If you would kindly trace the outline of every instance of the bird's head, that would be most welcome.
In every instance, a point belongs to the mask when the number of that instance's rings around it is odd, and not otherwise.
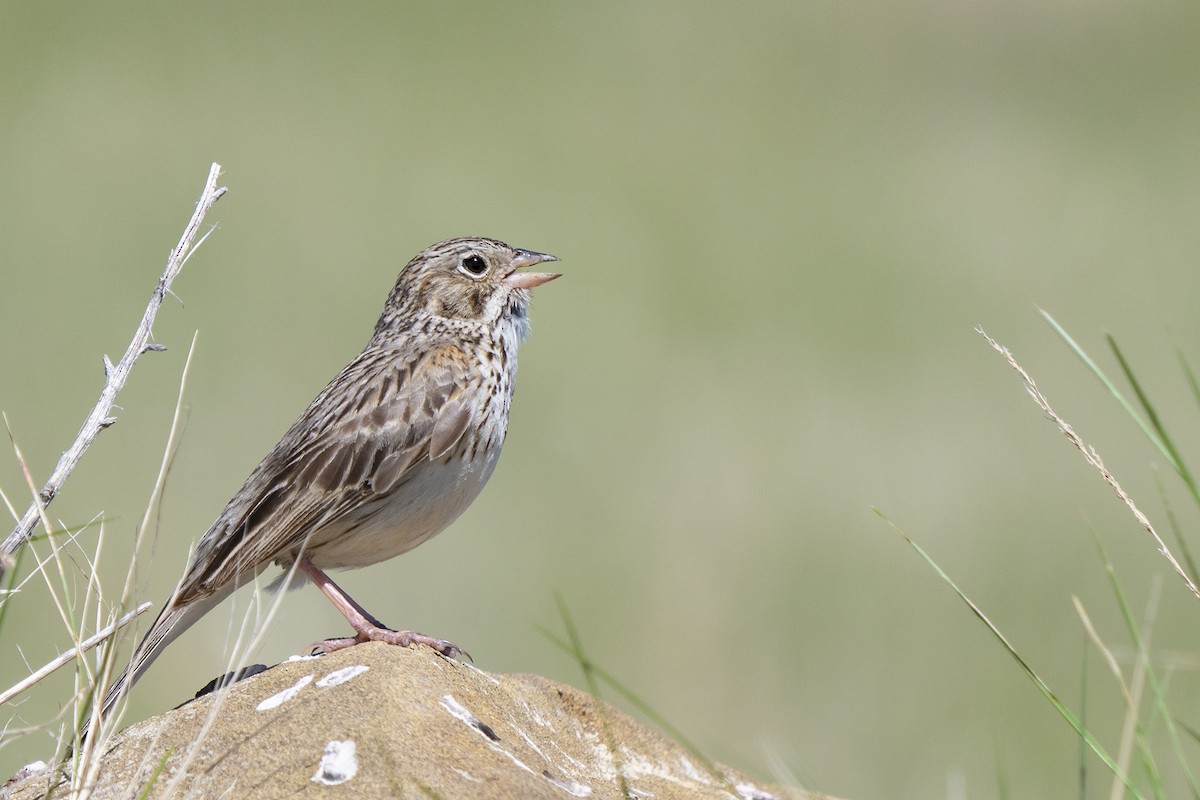
[[[397,325],[403,318],[411,322],[416,318],[425,316],[495,325],[507,319],[525,320],[531,289],[559,277],[556,273],[530,272],[521,269],[558,259],[551,255],[513,247],[495,239],[470,237],[447,240],[431,246],[414,257],[401,272],[387,303],[380,327]]]

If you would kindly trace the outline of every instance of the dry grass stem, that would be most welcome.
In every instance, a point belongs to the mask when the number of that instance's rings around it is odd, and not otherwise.
[[[238,618],[231,613],[231,623],[237,618],[236,634],[230,647],[226,664],[226,672],[236,672],[246,666],[252,654],[260,648],[272,621],[281,608],[286,591],[282,590],[273,593],[270,604],[266,604],[256,578],[250,603],[254,610]],[[188,772],[194,760],[201,752],[209,730],[213,725],[230,690],[237,678],[214,690],[214,699],[193,743],[183,755],[181,762],[175,766],[172,778],[163,791],[162,798],[174,797],[181,782]],[[290,580],[296,569],[294,561],[285,579]],[[263,612],[264,604],[267,609],[264,617]]]
[[[134,553],[141,552],[149,530],[174,457],[183,414],[183,403],[190,367],[195,351],[197,336],[194,335],[183,367],[174,411],[167,441],[153,488],[134,542]],[[134,559],[127,571],[118,606],[123,609],[130,604],[135,588],[137,559]],[[112,671],[115,666],[110,659],[105,661],[97,687],[97,694],[104,696],[111,682]],[[98,715],[99,707],[93,709],[94,717]],[[119,704],[123,699],[123,693],[118,699]],[[100,720],[93,719],[93,726]],[[124,690],[130,688],[127,682]]]
[[[1117,681],[1127,705],[1131,702],[1131,692],[1112,649],[1104,642],[1095,628],[1089,615],[1078,596],[1072,595],[1072,602],[1088,636],[1101,654],[1113,675]]]
[[[1105,466],[1097,452],[1080,437],[1064,419],[1055,412],[1032,378],[1019,364],[1008,350],[991,337],[981,328],[976,329],[988,342],[1020,375],[1031,397],[1058,427],[1067,438],[1083,455],[1086,461],[1096,469],[1104,480],[1127,506],[1138,523],[1154,540],[1159,550],[1196,598],[1200,598],[1200,590],[1182,567],[1148,519]]]
[[[1156,579],[1153,586],[1141,627],[1140,645],[1132,672],[1131,689],[1126,693],[1127,705],[1118,752],[1117,762],[1126,773],[1130,766],[1140,734],[1139,712],[1149,669],[1149,657],[1150,643],[1153,630],[1152,623],[1157,614],[1158,603],[1161,593],[1161,580]],[[1114,778],[1110,792],[1110,800],[1120,800],[1124,795],[1123,786]]]
[[[146,602],[126,614],[114,623],[98,631],[92,636],[79,643],[78,647],[64,652],[16,684],[0,693],[0,704],[4,704],[45,678],[58,669],[74,660],[81,652],[85,652],[95,647],[120,628],[152,607],[152,603]]]
[[[46,509],[100,431],[114,423],[115,399],[124,386],[135,361],[142,353],[167,349],[152,341],[154,320],[181,269],[213,230],[201,231],[206,214],[227,189],[217,186],[221,165],[213,163],[201,195],[177,244],[173,247],[127,350],[116,364],[104,355],[105,381],[101,394],[70,448],[63,454],[50,477],[39,490],[10,430],[10,439],[33,502],[0,546],[0,579],[12,566],[14,553],[24,545],[31,545],[34,532],[39,525],[45,530],[49,555],[38,554],[42,547],[27,547],[65,627],[73,642],[70,649],[1,694],[4,703],[38,683],[55,670],[74,659],[77,663],[74,703],[63,706],[69,717],[59,737],[58,754],[70,753],[71,767],[57,762],[50,783],[66,775],[71,799],[86,800],[97,776],[100,754],[119,720],[119,713],[99,724],[99,702],[111,683],[118,652],[118,631],[154,604],[145,603],[130,611],[134,604],[137,558],[147,535],[153,533],[155,514],[175,451],[182,414],[182,399],[195,345],[194,338],[185,363],[170,434],[146,510],[136,533],[134,552],[117,602],[113,605],[98,582],[96,566],[104,552],[105,531],[102,523],[92,552],[84,550],[76,539],[80,533],[93,527],[95,520],[76,532],[52,523]],[[94,611],[96,634],[85,638],[85,621]],[[86,576],[81,594],[73,588],[76,570]],[[100,646],[94,664],[83,653]],[[83,740],[80,733],[90,726],[94,735]],[[4,497],[4,503],[16,518],[12,504]],[[15,586],[19,591],[32,574]]]

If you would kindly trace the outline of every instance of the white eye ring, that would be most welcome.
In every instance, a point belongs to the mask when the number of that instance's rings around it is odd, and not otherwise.
[[[478,278],[483,276],[486,272],[488,268],[487,263],[482,257],[476,254],[470,254],[463,257],[458,264],[459,271],[473,278]]]

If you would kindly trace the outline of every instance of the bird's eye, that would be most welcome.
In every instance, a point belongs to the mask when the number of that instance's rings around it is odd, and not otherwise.
[[[473,277],[478,277],[483,275],[487,269],[487,265],[484,259],[477,255],[472,254],[465,257],[460,261],[459,267],[461,271]]]

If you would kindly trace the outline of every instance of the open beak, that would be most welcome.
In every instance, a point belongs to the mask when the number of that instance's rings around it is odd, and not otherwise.
[[[505,284],[513,288],[529,289],[541,285],[561,276],[557,273],[527,272],[518,272],[519,269],[546,262],[559,261],[557,257],[548,254],[520,249],[515,249],[509,273],[502,279]]]

